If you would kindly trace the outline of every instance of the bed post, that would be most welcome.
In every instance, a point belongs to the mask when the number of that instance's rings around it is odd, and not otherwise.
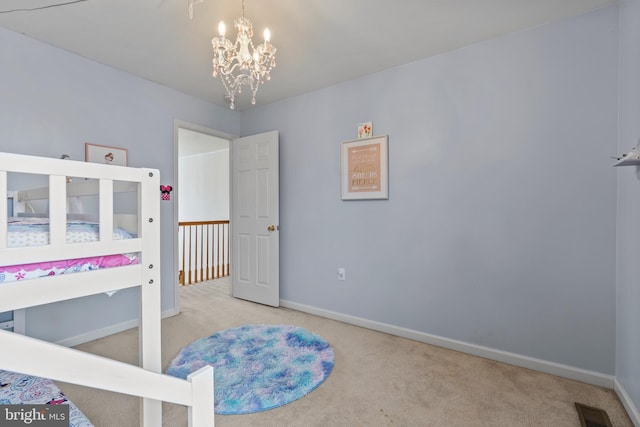
[[[188,410],[188,427],[215,427],[214,406],[214,368],[208,365],[201,368],[197,371],[189,375],[186,379],[192,384],[193,401]]]
[[[140,352],[140,363],[143,368],[155,372],[161,372],[161,286],[160,255],[160,226],[159,171],[155,169],[142,169],[142,180],[139,193],[139,232],[143,238],[143,243],[141,256],[142,272],[142,283],[140,289],[140,324],[139,328]],[[146,399],[141,399],[140,426],[153,427],[162,425],[162,401]]]

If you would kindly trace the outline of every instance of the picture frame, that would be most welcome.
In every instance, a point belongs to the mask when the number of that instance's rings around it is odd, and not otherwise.
[[[128,166],[128,149],[124,148],[114,147],[90,143],[85,143],[85,161],[89,162],[123,166]]]
[[[358,139],[367,138],[373,137],[372,123],[370,120],[369,122],[365,122],[361,123],[358,124],[358,136],[357,134]]]
[[[365,200],[388,199],[388,136],[384,135],[344,142],[341,148],[341,196],[342,200]]]

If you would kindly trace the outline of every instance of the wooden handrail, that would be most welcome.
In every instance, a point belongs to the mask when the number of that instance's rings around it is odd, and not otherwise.
[[[214,220],[212,221],[191,221],[179,222],[179,248],[181,249],[179,283],[183,285],[229,276],[230,272],[230,243],[229,220]]]

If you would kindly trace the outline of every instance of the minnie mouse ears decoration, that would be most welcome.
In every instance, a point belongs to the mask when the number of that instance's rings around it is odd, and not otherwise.
[[[160,185],[161,196],[161,200],[170,200],[170,194],[173,188],[170,186]]]

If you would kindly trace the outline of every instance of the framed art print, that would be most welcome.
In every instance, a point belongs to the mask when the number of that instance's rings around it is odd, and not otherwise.
[[[361,123],[358,124],[358,136],[357,134],[358,139],[367,138],[369,138],[373,136],[372,126],[372,122],[370,120],[369,122],[365,122]]]
[[[100,145],[89,143],[85,143],[85,161],[89,162],[116,165],[121,166],[128,166],[128,150],[124,148],[113,147]]]
[[[357,200],[388,199],[388,136],[380,136],[355,140],[342,143],[341,158],[341,194],[342,200]]]

